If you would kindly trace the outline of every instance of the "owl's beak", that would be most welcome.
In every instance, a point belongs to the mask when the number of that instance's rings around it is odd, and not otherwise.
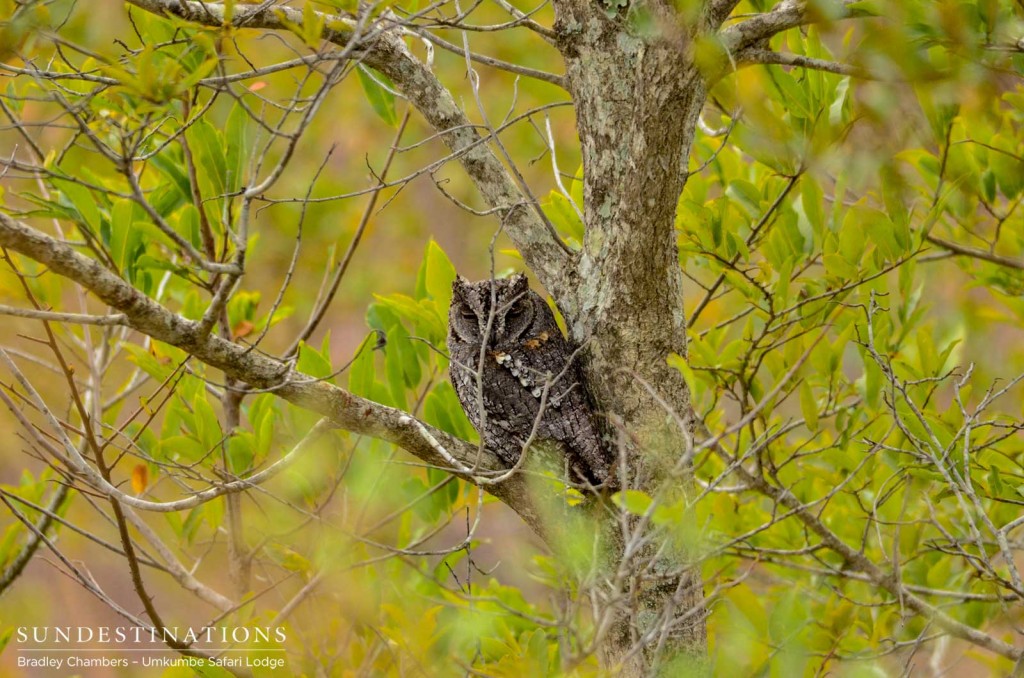
[[[493,321],[489,334],[487,334],[485,343],[488,348],[494,348],[500,338],[504,333],[504,322],[502,318],[496,317]],[[481,329],[481,333],[487,332],[486,319]]]

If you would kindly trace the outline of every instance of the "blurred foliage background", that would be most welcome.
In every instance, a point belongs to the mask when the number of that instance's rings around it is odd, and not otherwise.
[[[1024,372],[1024,212],[1019,207],[1024,187],[1024,11],[1018,2],[858,3],[881,16],[788,32],[772,39],[775,50],[855,65],[874,78],[778,66],[746,66],[718,81],[709,98],[677,220],[691,338],[688,358],[666,357],[684,373],[708,427],[735,457],[759,465],[856,550],[890,567],[956,620],[1012,642],[1023,620],[1007,563],[988,533],[976,549],[969,526],[1012,522],[1024,504],[1023,388],[1010,382]],[[503,506],[382,442],[333,431],[295,465],[242,500],[246,542],[253,550],[253,601],[231,617],[238,625],[288,624],[289,670],[306,675],[520,675],[594,674],[586,606],[573,601],[569,562],[586,554],[587,540],[551,554]],[[277,356],[290,348],[317,304],[317,293],[366,223],[327,317],[301,349],[297,367],[468,439],[476,439],[447,382],[443,343],[451,277],[481,278],[522,267],[493,216],[475,216],[454,202],[484,209],[456,163],[421,171],[446,154],[430,128],[372,72],[358,71],[334,87],[303,133],[288,168],[252,216],[246,276],[227,309],[236,341],[264,337],[258,349]],[[965,643],[935,636],[937,629],[865,580],[835,575],[854,569],[769,496],[737,486],[721,456],[699,452],[700,500],[654,513],[661,528],[702,553],[711,601],[709,624],[715,675],[1006,675],[1011,663]],[[301,35],[188,27],[109,0],[40,3],[2,26],[0,49],[5,64],[70,72],[67,62],[123,83],[98,97],[84,98],[90,83],[41,81],[11,68],[0,69],[4,105],[29,128],[46,167],[112,191],[130,192],[114,167],[82,142],[67,148],[68,122],[45,93],[81,98],[93,133],[104,139],[162,118],[172,128],[189,116],[179,95],[223,60],[228,73],[312,53]],[[136,493],[163,500],[177,496],[167,464],[203,465],[222,442],[222,411],[201,380],[221,377],[194,363],[183,373],[181,351],[128,334],[110,345],[120,352],[103,375],[110,399],[127,392],[104,416],[113,431],[135,407],[154,412],[150,426],[132,423],[115,475]],[[69,240],[100,239],[128,280],[186,317],[199,317],[207,300],[167,256],[168,242],[128,201],[53,176],[40,180],[14,168],[2,180],[4,206],[42,225],[58,218]],[[481,106],[492,125],[549,105],[501,131],[502,142],[570,246],[577,246],[584,230],[569,200],[581,201],[578,143],[568,94],[553,84],[479,65]],[[272,102],[313,95],[321,83],[299,67],[246,80],[216,100],[188,133],[204,196],[231,192],[232,173],[268,139],[253,113],[276,120]],[[113,613],[41,553],[4,596],[0,626],[117,624]],[[301,440],[317,418],[264,394],[248,397],[225,461],[234,474],[261,468]],[[227,591],[223,501],[215,500],[189,512],[146,517],[204,582]],[[54,478],[12,416],[2,412],[7,444],[0,465],[4,490],[40,505],[52,491]],[[0,335],[56,412],[68,412],[67,382],[51,370],[36,320],[8,318]],[[170,147],[143,172],[143,187],[182,233],[197,233],[180,149]],[[60,550],[135,611],[123,558],[66,526],[58,528]],[[469,33],[471,47],[496,58],[560,74],[559,54],[527,30]],[[167,620],[199,627],[215,615],[159,574],[146,575]],[[433,69],[475,122],[483,122],[459,55],[434,47]],[[62,509],[70,523],[111,543],[118,533],[93,496],[75,494]],[[73,288],[17,256],[31,294],[53,308],[78,308]],[[23,525],[4,514],[0,564],[11,562],[26,534]],[[0,156],[28,158],[33,151],[7,122],[0,125]],[[0,268],[2,303],[24,306],[26,291],[10,265]],[[480,25],[508,20],[500,7],[484,2],[471,16]],[[918,443],[970,452],[932,465]],[[554,181],[546,129],[549,118],[566,195]],[[61,343],[76,362],[82,328],[66,325]],[[177,391],[158,407],[149,391],[172,378]],[[622,510],[645,513],[651,497],[623,496]],[[208,202],[212,223],[231,212],[230,198]],[[11,645],[0,660],[6,675],[32,675],[16,668]],[[388,180],[411,179],[371,194],[386,163]],[[771,3],[743,2],[736,14],[767,10]],[[461,45],[460,32],[436,29],[436,35]],[[758,408],[748,427],[726,429]],[[16,2],[3,0],[0,16],[13,16]],[[532,16],[550,26],[550,6]],[[395,12],[416,12],[416,4],[396,3]],[[986,391],[1011,387],[989,404]],[[959,501],[966,484],[978,502]],[[137,369],[150,379],[136,391]]]

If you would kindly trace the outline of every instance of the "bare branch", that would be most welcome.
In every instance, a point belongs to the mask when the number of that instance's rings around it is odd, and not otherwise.
[[[984,250],[946,240],[928,233],[924,236],[927,241],[956,255],[977,259],[1019,270],[1024,270],[1024,261]]]
[[[45,320],[54,322],[103,326],[123,326],[127,324],[124,314],[98,315],[44,311],[33,309],[24,309],[0,304],[0,315]]]
[[[201,334],[197,323],[178,316],[140,292],[95,261],[78,253],[69,245],[33,229],[0,212],[0,245],[25,255],[49,267],[51,271],[85,287],[106,303],[123,313],[129,326],[154,338],[182,349],[209,365],[223,371],[232,378],[258,388],[269,389],[286,400],[328,418],[334,426],[394,443],[427,463],[449,471],[471,482],[476,482],[475,475],[504,471],[504,464],[497,456],[440,430],[412,419],[407,413],[361,398],[327,382],[292,371],[289,366],[215,335]],[[511,477],[508,482],[485,488],[492,494],[506,502],[535,528],[540,529],[539,516],[533,512],[524,479]],[[163,510],[133,497],[126,497],[123,502],[143,509]],[[449,458],[453,458],[472,473],[452,467]],[[106,492],[120,493],[114,488],[102,487]]]
[[[738,66],[756,64],[769,64],[791,66],[865,79],[884,79],[880,76],[872,73],[858,66],[794,54],[782,53],[766,49],[748,48],[733,56]]]
[[[470,52],[469,58],[476,62],[502,70],[553,84],[561,88],[565,88],[564,77],[555,74],[514,64],[494,58]],[[436,45],[461,56],[465,56],[466,52],[460,47],[435,35],[427,30],[421,30],[416,33],[426,40]]]
[[[31,530],[26,543],[0,574],[0,596],[16,581],[30,561],[42,543],[42,537],[47,532],[54,521],[54,516],[64,503],[68,496],[70,489],[67,484],[60,483],[47,506],[41,511],[42,515]]]
[[[557,296],[568,285],[573,262],[559,239],[547,227],[539,205],[523,206],[523,198],[514,178],[491,150],[480,143],[480,136],[450,93],[440,82],[428,66],[417,59],[404,43],[399,26],[386,25],[394,18],[384,17],[380,31],[361,38],[352,53],[366,64],[386,74],[409,101],[438,132],[448,132],[441,137],[450,150],[458,154],[461,163],[485,200],[493,207],[503,211],[504,227],[530,267],[548,290]],[[222,26],[224,22],[224,5],[219,3],[167,0],[130,0],[131,4],[154,13],[174,16],[208,26]],[[287,7],[243,6],[234,7],[232,25],[288,31],[287,22],[294,25],[303,25],[302,12]],[[322,39],[345,47],[355,35],[354,25],[350,20],[331,15],[319,15],[326,21]]]

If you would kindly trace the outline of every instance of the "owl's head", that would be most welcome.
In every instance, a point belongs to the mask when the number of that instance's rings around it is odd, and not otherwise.
[[[516,274],[508,278],[470,282],[458,275],[452,285],[453,294],[449,317],[450,332],[461,341],[477,345],[486,337],[488,346],[502,346],[522,338],[533,326],[539,312],[538,303],[544,307],[544,301],[534,292],[530,290],[526,276],[522,274]],[[494,311],[489,333],[487,327],[493,307]]]

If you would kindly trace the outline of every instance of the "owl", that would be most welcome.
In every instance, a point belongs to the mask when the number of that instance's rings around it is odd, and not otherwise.
[[[460,276],[454,280],[447,345],[451,359],[450,377],[462,407],[487,446],[511,468],[518,461],[536,423],[534,443],[559,445],[577,479],[600,485],[608,480],[612,462],[605,452],[578,362],[556,323],[554,315],[540,295],[530,289],[525,275],[515,274],[511,278],[470,282]]]

